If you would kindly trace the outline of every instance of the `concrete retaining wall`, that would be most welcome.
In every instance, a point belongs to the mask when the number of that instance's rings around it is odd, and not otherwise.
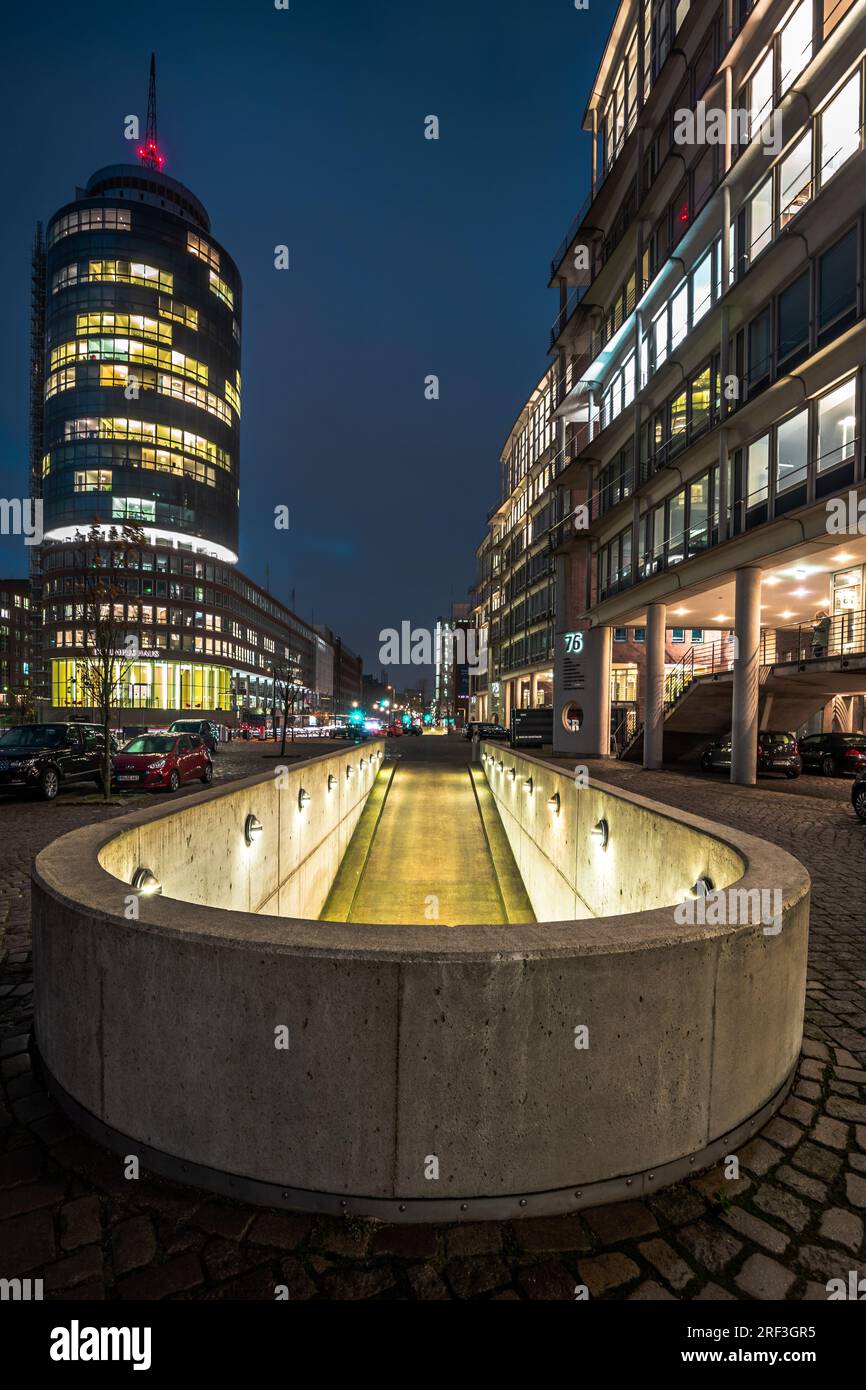
[[[388,1220],[473,1219],[566,1210],[650,1191],[736,1148],[780,1102],[799,1051],[802,1027],[809,898],[809,877],[796,859],[760,841],[598,786],[591,793],[608,813],[618,872],[645,885],[619,891],[615,876],[580,883],[583,903],[626,903],[650,895],[655,872],[667,898],[681,862],[670,846],[677,839],[685,884],[702,868],[741,874],[739,885],[781,888],[783,930],[769,937],[760,926],[678,926],[668,906],[611,917],[511,927],[347,926],[152,897],[140,900],[140,920],[126,920],[122,907],[135,861],[144,855],[169,888],[193,869],[206,892],[218,878],[224,898],[273,905],[287,861],[272,863],[279,843],[302,865],[285,803],[271,802],[263,779],[218,788],[194,804],[73,831],[39,853],[34,868],[33,903],[37,1044],[52,1088],[77,1122],[122,1154],[140,1152],[143,1167],[257,1202],[380,1216]],[[218,856],[237,835],[248,808],[284,826],[262,842],[266,889],[253,892],[231,848],[221,877]],[[564,805],[557,832],[583,860],[588,800],[572,822]],[[360,762],[357,750],[298,769],[305,783],[328,763]],[[562,771],[527,759],[542,779],[565,779]],[[275,1048],[275,1028],[288,1028],[289,1050]],[[531,877],[563,873],[528,861]],[[311,901],[320,897],[318,870],[308,876]],[[575,1047],[578,1028],[588,1029],[588,1047]]]
[[[233,783],[230,790],[215,789],[207,795],[190,798],[155,815],[151,813],[131,818],[134,823],[113,836],[99,851],[99,864],[114,878],[129,885],[137,867],[149,867],[159,879],[165,897],[228,910],[307,918],[318,918],[381,765],[384,745],[378,740],[340,754],[328,754],[295,764],[275,760],[272,774]],[[246,844],[243,827],[250,813],[258,818],[263,830],[251,847]],[[299,800],[302,791],[310,798],[302,807]]]
[[[720,839],[717,827],[701,828],[693,818],[684,818],[636,795],[622,796],[602,784],[582,785],[563,766],[489,743],[483,752],[483,767],[537,920],[583,919],[643,911],[679,903],[703,875],[720,890],[741,879],[746,866],[743,856],[730,844]],[[602,819],[609,824],[608,848],[602,850],[590,833]],[[559,810],[549,804],[555,794],[560,797]]]

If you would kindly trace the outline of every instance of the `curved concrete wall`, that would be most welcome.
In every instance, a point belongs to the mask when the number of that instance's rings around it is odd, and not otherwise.
[[[537,920],[587,919],[676,905],[700,878],[706,875],[719,890],[741,879],[746,867],[744,856],[732,844],[720,838],[718,828],[705,826],[635,795],[616,796],[602,784],[585,786],[560,765],[487,743],[483,753],[483,767]],[[609,840],[605,851],[592,839],[591,830],[603,819],[609,823]],[[554,794],[560,797],[559,812],[548,803]]]
[[[242,893],[231,848],[248,807],[261,818],[266,779],[252,779],[165,812],[147,811],[69,834],[42,851],[35,862],[33,901],[37,1043],[51,1086],[78,1122],[120,1153],[140,1153],[144,1167],[250,1200],[404,1220],[465,1219],[564,1210],[651,1190],[731,1150],[781,1102],[801,1042],[809,900],[809,877],[796,859],[762,842],[600,787],[592,788],[613,828],[628,821],[634,856],[664,852],[673,833],[703,847],[701,865],[742,866],[741,888],[779,887],[782,897],[782,931],[767,936],[761,926],[678,926],[670,906],[601,918],[512,927],[348,926],[177,902],[166,896],[141,899],[139,920],[124,917],[129,875],[143,852],[167,886],[198,857],[195,826],[207,825],[214,840],[206,890],[223,851],[231,894]],[[531,759],[544,802],[562,771]],[[631,863],[625,842],[616,864],[651,882],[650,865]],[[270,894],[255,892],[250,900],[273,904],[281,871],[268,867]],[[298,769],[306,783],[317,767],[362,756],[357,750]],[[585,824],[568,827],[565,809],[559,832],[572,834],[582,856]],[[274,1047],[278,1028],[288,1028],[289,1050]],[[686,883],[699,859],[683,864]],[[582,1027],[589,1046],[575,1046]]]

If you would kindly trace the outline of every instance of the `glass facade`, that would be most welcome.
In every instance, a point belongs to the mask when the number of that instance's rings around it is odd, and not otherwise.
[[[52,217],[47,228],[43,493],[46,536],[63,539],[97,519],[104,524],[135,520],[171,543],[226,559],[237,558],[241,283],[234,260],[211,238],[205,210],[183,186],[151,170],[145,180],[136,165],[94,174],[84,196]]]

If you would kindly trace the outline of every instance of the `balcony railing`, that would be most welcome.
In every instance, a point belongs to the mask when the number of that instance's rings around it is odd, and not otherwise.
[[[793,663],[801,664],[807,661],[866,654],[866,610],[854,610],[833,616],[829,621],[829,630],[826,624],[819,626],[815,620],[795,626],[763,629],[761,635],[761,665],[774,665]]]
[[[567,324],[586,295],[589,285],[587,284],[570,290],[565,304],[558,314],[551,327],[550,340],[550,348],[554,346],[561,335]]]

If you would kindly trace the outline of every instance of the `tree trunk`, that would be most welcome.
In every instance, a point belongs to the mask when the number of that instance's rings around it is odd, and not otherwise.
[[[102,717],[104,743],[103,754],[103,770],[102,774],[103,782],[103,798],[105,802],[109,801],[111,793],[112,758],[110,736],[111,708],[110,701],[103,702]]]

